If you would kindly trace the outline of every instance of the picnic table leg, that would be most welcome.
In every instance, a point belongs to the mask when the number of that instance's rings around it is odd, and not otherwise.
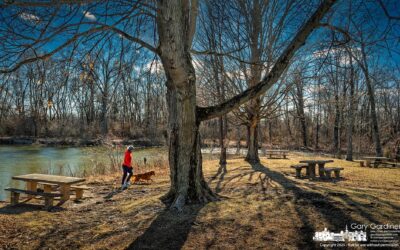
[[[319,175],[320,177],[324,177],[325,176],[324,167],[325,164],[323,163],[319,163],[318,166]]]
[[[45,197],[45,207],[48,211],[53,205],[53,202],[54,198],[52,197]]]
[[[20,194],[15,192],[11,192],[10,200],[11,198],[10,202],[12,206],[18,204],[19,200]]]
[[[366,167],[371,167],[370,162],[371,161],[367,160],[365,162]]]
[[[25,184],[27,184],[27,188],[26,188],[27,190],[36,192],[37,190],[37,182],[33,181],[29,181]],[[28,195],[28,198],[32,198],[35,196],[33,195]]]
[[[310,175],[308,176],[311,178],[315,178],[316,174],[316,168],[315,170],[316,164],[314,163],[310,163],[308,164],[309,172]]]
[[[296,168],[296,178],[300,178],[301,176],[301,168]]]
[[[62,195],[61,200],[65,202],[66,201],[70,199],[70,185],[64,184],[62,185],[61,186],[61,193]]]

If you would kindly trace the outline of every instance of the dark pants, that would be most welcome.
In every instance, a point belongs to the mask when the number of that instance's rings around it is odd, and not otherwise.
[[[132,170],[132,168],[125,165],[122,165],[123,170],[122,185],[126,182],[130,182],[129,181],[133,173]],[[125,180],[126,176],[127,178],[125,182]]]

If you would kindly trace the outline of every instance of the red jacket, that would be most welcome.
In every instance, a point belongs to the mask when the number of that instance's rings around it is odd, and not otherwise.
[[[128,167],[131,167],[132,169],[132,159],[131,152],[128,150],[125,151],[123,166],[124,165]]]

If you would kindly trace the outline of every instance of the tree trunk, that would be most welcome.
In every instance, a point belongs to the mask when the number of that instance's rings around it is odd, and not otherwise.
[[[352,63],[352,57],[350,57],[350,88],[349,105],[347,133],[347,149],[346,160],[348,161],[352,161],[353,159],[353,145],[352,145],[354,121],[354,97],[354,69]]]
[[[181,210],[184,205],[188,203],[203,203],[217,199],[206,183],[203,176],[199,128],[200,122],[197,118],[196,107],[196,79],[191,57],[189,52],[193,35],[192,31],[195,27],[195,21],[192,20],[193,16],[197,10],[192,10],[197,6],[189,6],[179,1],[158,1],[159,14],[157,16],[157,22],[159,37],[159,46],[158,50],[165,72],[167,80],[167,104],[169,113],[168,120],[169,144],[169,158],[171,186],[169,192],[163,197],[164,201],[171,204],[171,208],[175,208]]]
[[[378,121],[375,104],[375,95],[370,76],[366,57],[365,49],[365,47],[364,43],[361,47],[361,50],[364,62],[364,66],[360,68],[362,68],[365,75],[365,80],[366,82],[368,95],[370,103],[371,111],[372,127],[373,137],[375,145],[376,155],[380,157],[383,156],[383,153],[380,140],[380,137]]]
[[[227,162],[226,161],[227,156],[226,149],[225,141],[227,129],[227,122],[226,115],[224,116],[219,118],[219,122],[220,136],[219,141],[220,139],[220,149],[221,147],[220,159],[219,163],[222,167],[222,165],[226,165]]]
[[[237,129],[237,143],[236,154],[240,154],[241,141],[240,126],[237,126],[236,131]]]
[[[303,145],[306,149],[308,146],[308,142],[307,137],[308,137],[307,133],[307,129],[306,120],[304,109],[304,99],[303,88],[303,84],[299,78],[297,82],[296,80],[296,92],[298,105],[297,106],[297,111],[300,122],[302,139],[303,141]]]
[[[361,49],[362,61],[357,57],[350,51],[351,56],[355,59],[360,66],[364,74],[366,83],[369,102],[371,108],[370,112],[372,123],[372,130],[373,138],[375,146],[376,156],[383,156],[382,145],[381,147],[379,128],[378,121],[375,104],[375,95],[371,80],[369,73],[368,63],[365,48],[366,45],[362,42],[361,45]]]
[[[108,124],[107,117],[108,99],[108,85],[106,85],[102,94],[101,101],[101,115],[100,119],[101,129],[102,134],[105,135],[108,133]]]
[[[383,156],[382,148],[381,146],[379,128],[377,116],[376,112],[375,101],[374,93],[371,81],[369,77],[370,76],[366,76],[366,80],[368,92],[371,108],[371,116],[373,128],[373,137],[375,145],[376,155],[377,156]]]
[[[247,139],[247,144],[248,150],[247,155],[245,159],[247,161],[250,163],[256,163],[260,162],[260,160],[258,154],[258,121],[254,121],[253,123],[248,126],[247,127],[248,136]]]
[[[196,114],[195,95],[191,95],[195,89],[194,80],[190,80],[185,88],[178,88],[172,89],[168,87],[167,96],[169,115],[168,123],[169,127],[169,158],[171,187],[169,193],[164,198],[167,203],[173,202],[171,207],[180,210],[186,203],[201,203],[217,199],[207,185],[204,179],[202,169],[202,162],[200,141],[199,128],[199,124],[196,120]],[[168,86],[173,85],[168,82]]]
[[[338,90],[336,88],[338,87],[335,87],[335,115],[334,126],[333,135],[334,149],[334,153],[335,155],[339,155],[340,151],[339,144],[340,137],[339,132],[340,114]]]

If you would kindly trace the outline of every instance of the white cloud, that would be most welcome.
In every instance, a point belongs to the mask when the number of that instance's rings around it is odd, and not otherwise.
[[[326,49],[317,51],[313,53],[313,57],[317,59],[322,58],[324,58],[330,55],[333,56],[339,56],[339,62],[342,66],[346,66],[350,64],[350,55],[349,55],[347,50],[343,48],[337,48],[339,49],[334,48],[332,49]],[[361,51],[360,48],[351,48],[352,54],[356,56],[354,57],[361,58],[360,51]]]
[[[19,13],[19,17],[24,20],[27,21],[36,22],[40,22],[40,18],[37,16],[29,13],[23,12],[20,15]]]
[[[95,15],[94,15],[88,11],[83,11],[84,17],[92,21],[96,21],[97,20]]]
[[[161,74],[165,71],[163,71],[163,67],[161,63],[161,61],[157,60],[153,61],[151,61],[144,65],[144,70],[149,71],[153,74]]]

